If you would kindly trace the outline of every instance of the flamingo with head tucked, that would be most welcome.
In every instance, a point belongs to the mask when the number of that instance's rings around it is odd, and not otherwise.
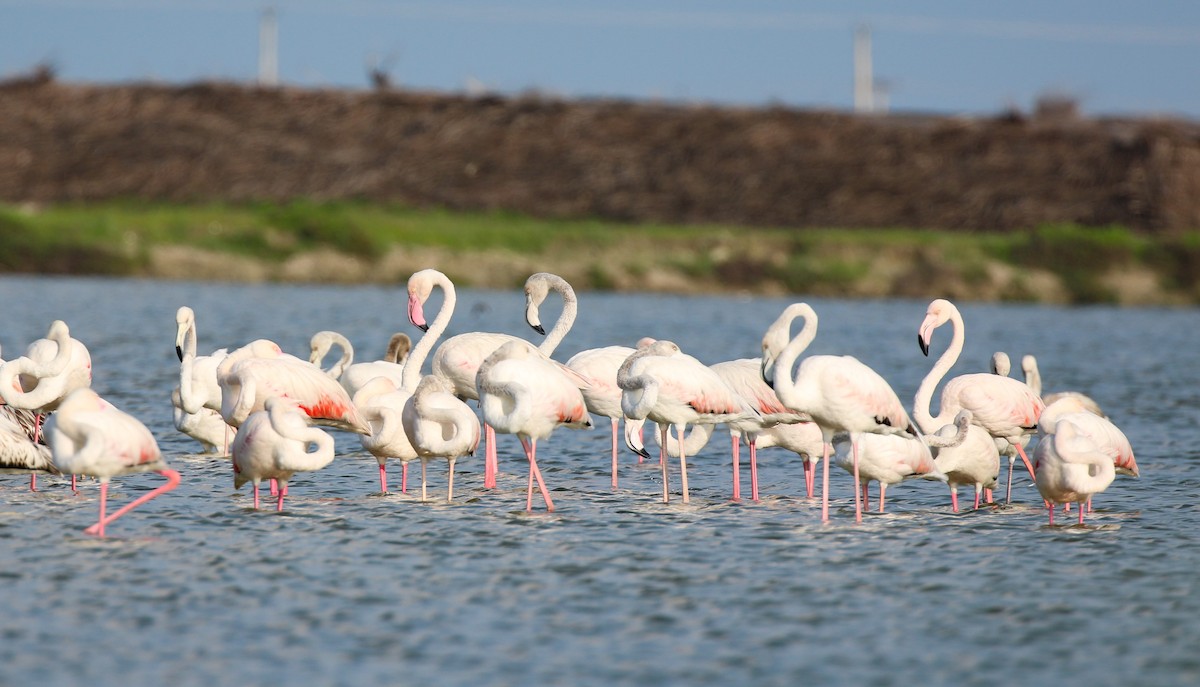
[[[448,381],[435,375],[427,375],[421,379],[412,395],[404,405],[401,418],[405,432],[422,465],[422,500],[427,499],[426,484],[426,464],[433,459],[445,459],[448,463],[448,478],[447,503],[453,500],[454,471],[456,462],[461,456],[474,454],[480,438],[480,423],[473,410],[454,395]]]
[[[288,399],[270,396],[264,402],[264,409],[251,413],[242,426],[230,449],[235,471],[234,484],[236,490],[248,481],[253,484],[253,508],[259,509],[259,484],[264,479],[274,480],[278,485],[276,510],[282,511],[288,483],[296,472],[318,470],[330,464],[334,458],[334,441],[328,434],[318,428],[309,425],[309,416]]]
[[[1069,416],[1056,421],[1053,433],[1044,435],[1035,446],[1034,455],[1037,465],[1035,482],[1041,496],[1048,504],[1049,524],[1053,526],[1054,504],[1079,503],[1078,523],[1082,526],[1084,522],[1084,503],[1097,493],[1104,491],[1115,479],[1115,468],[1112,458],[1099,448],[1094,441],[1077,427]]]
[[[527,512],[532,510],[533,485],[536,480],[549,512],[555,509],[536,461],[537,440],[550,435],[555,428],[562,426],[577,429],[589,429],[593,426],[580,390],[587,382],[565,366],[554,361],[527,342],[518,339],[504,343],[491,354],[478,369],[476,385],[479,392],[484,421],[498,432],[516,434],[524,448],[529,465],[529,475],[527,491]]]
[[[850,432],[855,499],[856,521],[862,522],[862,507],[859,489],[859,441],[865,433],[917,435],[904,407],[888,383],[874,370],[851,356],[817,355],[805,357],[793,376],[792,371],[797,359],[815,337],[818,323],[816,313],[806,303],[789,305],[763,336],[763,377],[769,381],[786,407],[811,417],[823,432],[823,471],[822,522],[828,522],[829,447],[836,433]],[[805,321],[802,330],[780,350],[779,343],[787,338],[792,322],[799,317]]]
[[[964,345],[965,325],[957,307],[946,299],[936,299],[930,303],[918,332],[918,341],[923,354],[928,355],[934,330],[950,321],[953,329],[951,342],[921,383],[914,399],[914,415],[924,430],[931,431],[951,422],[960,409],[971,410],[974,424],[985,429],[995,439],[1003,442],[1021,457],[1033,478],[1033,467],[1022,444],[1035,429],[1044,405],[1039,397],[1024,384],[1008,377],[985,373],[969,373],[952,378],[942,391],[938,415],[933,417],[930,406],[934,390],[957,360]]]
[[[98,521],[84,531],[104,538],[106,526],[136,507],[178,486],[180,479],[179,473],[168,468],[150,431],[140,421],[111,405],[89,388],[75,389],[61,401],[46,423],[45,430],[55,468],[64,473],[90,475],[100,480],[100,504]],[[167,478],[167,483],[138,498],[110,515],[106,515],[108,482],[113,476],[153,471]]]

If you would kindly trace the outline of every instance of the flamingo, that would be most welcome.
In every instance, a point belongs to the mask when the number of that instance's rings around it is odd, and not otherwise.
[[[1085,394],[1075,391],[1065,391],[1042,395],[1042,381],[1036,357],[1028,354],[1022,357],[1022,371],[1027,385],[1034,393],[1042,398],[1043,403],[1047,406],[1064,397],[1073,397],[1081,404],[1086,411],[1103,418],[1105,414],[1098,403],[1093,399]]]
[[[636,351],[633,347],[611,346],[583,350],[569,359],[566,365],[588,381],[589,387],[582,390],[585,402],[589,412],[609,418],[611,422],[612,446],[611,455],[612,489],[618,489],[618,425],[621,419],[625,419],[624,441],[626,446],[639,456],[639,460],[649,457],[639,438],[645,421],[625,418],[621,409],[621,390],[617,385],[617,372],[624,361]]]
[[[447,503],[453,500],[453,481],[455,464],[458,458],[464,455],[473,455],[480,439],[480,424],[473,410],[454,395],[448,381],[435,375],[425,375],[403,407],[402,420],[405,433],[422,463],[422,500],[426,500],[426,464],[430,459],[443,458],[448,461],[448,480]]]
[[[259,339],[228,354],[217,367],[218,382],[222,391],[221,414],[228,424],[238,428],[251,413],[265,408],[265,400],[273,395],[290,399],[316,423],[361,434],[368,434],[371,430],[344,389],[312,363],[283,353],[277,344],[264,339]]]
[[[334,440],[325,432],[308,424],[308,415],[288,399],[273,396],[265,399],[263,409],[250,414],[242,425],[231,447],[234,470],[234,485],[237,490],[248,481],[253,482],[253,508],[259,509],[259,484],[264,478],[278,482],[276,511],[282,511],[288,483],[295,472],[320,470],[334,460]]]
[[[588,383],[565,366],[552,360],[528,342],[517,339],[503,344],[490,355],[479,368],[476,382],[484,421],[499,432],[517,435],[525,451],[529,466],[526,511],[532,511],[533,486],[535,478],[549,512],[554,512],[554,506],[536,461],[537,440],[548,436],[559,426],[577,429],[591,429],[593,425],[580,389]]]
[[[384,358],[380,360],[354,363],[354,349],[345,336],[337,332],[326,330],[315,333],[310,342],[311,351],[309,361],[319,366],[331,349],[336,345],[342,352],[340,358],[329,368],[324,371],[338,381],[352,398],[362,386],[377,376],[388,376],[398,385],[402,384],[403,364],[413,346],[409,335],[400,332],[394,333],[390,338]]]
[[[622,391],[622,411],[628,418],[647,419],[658,424],[660,435],[660,459],[663,482],[663,503],[669,503],[669,472],[666,454],[670,429],[674,426],[678,437],[683,502],[688,503],[690,499],[687,475],[685,432],[688,425],[707,425],[753,419],[761,416],[756,409],[729,387],[716,372],[692,356],[684,354],[674,342],[660,339],[629,356],[618,371],[617,382]]]
[[[59,319],[51,324],[46,337],[32,342],[23,356],[3,363],[0,367],[0,398],[11,407],[34,411],[36,418],[34,440],[41,441],[41,425],[46,414],[54,411],[74,389],[91,387],[92,365],[89,351],[83,343],[71,337],[68,326]],[[30,472],[30,491],[36,491],[36,472]],[[72,475],[72,490],[76,490],[76,479]]]
[[[104,538],[106,526],[136,507],[177,487],[180,482],[179,473],[168,468],[153,436],[144,424],[110,404],[88,387],[76,389],[66,396],[46,422],[45,429],[54,466],[62,473],[90,475],[100,480],[100,501],[98,522],[83,531]],[[166,483],[131,502],[106,517],[108,483],[113,476],[152,471],[166,477]]]
[[[453,384],[455,395],[468,400],[479,400],[479,394],[475,386],[478,370],[484,359],[506,342],[524,340],[508,334],[481,332],[471,332],[449,337],[434,354],[431,364],[432,372],[449,380]],[[544,342],[546,355],[550,355],[561,337],[556,334],[562,330],[563,336],[575,317],[575,300],[573,290],[569,292],[563,291],[564,307],[552,331],[556,333],[555,337]],[[495,488],[498,468],[494,428],[485,423],[485,488]],[[540,289],[539,284],[544,283],[552,289],[566,285],[566,281],[549,279],[548,273],[535,273],[526,280],[527,318],[530,312],[536,312],[536,306],[530,305]],[[537,321],[528,323],[536,328],[541,326]]]
[[[1125,434],[1107,418],[1097,415],[1090,409],[1091,405],[1084,398],[1071,394],[1066,394],[1046,406],[1039,420],[1038,430],[1041,438],[1054,434],[1058,422],[1068,421],[1072,423],[1077,431],[1092,441],[1096,447],[1113,461],[1116,474],[1139,477],[1139,471],[1131,444]],[[1091,500],[1089,499],[1087,508],[1091,509]]]
[[[918,341],[923,354],[928,355],[933,332],[947,322],[952,322],[953,332],[951,343],[935,363],[920,385],[914,399],[914,414],[919,424],[928,432],[950,422],[960,409],[972,410],[974,423],[985,429],[999,443],[1006,446],[1002,452],[1015,451],[1022,459],[1033,478],[1034,470],[1022,444],[1034,430],[1045,404],[1026,385],[1007,377],[985,373],[964,374],[951,379],[943,389],[938,417],[932,416],[930,406],[934,390],[957,360],[964,345],[965,325],[957,307],[946,299],[936,299],[930,303],[918,332]],[[1008,490],[1011,495],[1011,470]]]
[[[962,409],[955,417],[955,424],[943,427],[936,434],[926,437],[932,446],[953,431],[949,428],[966,426],[965,436],[956,444],[938,448],[934,461],[939,472],[943,474],[950,490],[952,511],[959,512],[957,487],[964,484],[973,485],[975,494],[974,508],[979,509],[981,495],[993,489],[997,480],[1000,462],[1000,454],[998,444],[987,431],[974,423],[971,411]]]
[[[861,523],[862,511],[859,488],[860,439],[864,433],[918,435],[899,399],[888,383],[874,370],[851,356],[816,355],[805,357],[793,377],[792,370],[799,355],[815,339],[818,323],[816,313],[805,302],[789,305],[763,336],[763,377],[769,381],[786,407],[811,417],[822,430],[823,452],[822,522],[828,522],[829,448],[836,433],[850,432],[854,485],[856,521]],[[778,343],[785,339],[795,318],[804,318],[804,327],[781,351]]]
[[[235,429],[229,426],[220,415],[221,401],[221,390],[217,380],[216,370],[221,361],[227,356],[228,350],[223,348],[203,356],[197,355],[197,331],[194,311],[189,306],[180,306],[176,313],[176,353],[180,361],[180,381],[176,391],[172,393],[173,418],[176,429],[200,442],[206,453],[216,453],[221,446],[221,452],[225,453]]]
[[[766,431],[782,425],[806,425],[797,436],[803,439],[806,451],[815,446],[820,450],[820,429],[807,416],[790,410],[783,405],[772,387],[764,381],[761,374],[762,358],[748,358],[717,363],[710,366],[726,384],[759,412],[758,416],[729,422],[732,450],[733,488],[732,499],[740,500],[740,439],[744,436],[749,449],[751,476],[751,492],[753,501],[759,501],[757,466],[757,451],[760,447],[759,438]],[[806,458],[803,463],[807,487],[810,463]]]
[[[51,460],[51,454],[47,445],[37,442],[34,437],[37,432],[36,416],[32,411],[14,408],[7,405],[0,405],[0,472],[9,473],[44,473],[56,475],[60,473]]]
[[[1053,525],[1054,507],[1056,503],[1080,503],[1078,525],[1084,525],[1084,503],[1097,493],[1104,491],[1115,478],[1115,467],[1112,459],[1086,434],[1073,421],[1074,416],[1067,416],[1056,421],[1053,433],[1043,436],[1034,449],[1034,455],[1037,462],[1035,483],[1042,497],[1048,503],[1049,525]]]

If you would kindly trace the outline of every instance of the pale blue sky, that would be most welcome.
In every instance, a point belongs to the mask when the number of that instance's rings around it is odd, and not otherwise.
[[[479,1],[475,0],[281,0],[276,3],[280,34],[280,76],[288,85],[364,88],[370,59],[385,59],[397,84],[422,89],[462,92],[471,80],[503,94],[536,90],[571,97],[603,97],[847,109],[852,105],[852,33],[859,22],[872,26],[875,76],[889,84],[892,110],[992,114],[1013,105],[1028,111],[1039,96],[1050,93],[1074,96],[1092,114],[1169,114],[1200,118],[1200,1],[1013,0],[982,2],[947,0],[872,1],[552,0]],[[46,60],[55,65],[62,80],[87,82],[253,80],[257,72],[258,15],[267,4],[234,0],[0,0],[0,76],[12,76]]]

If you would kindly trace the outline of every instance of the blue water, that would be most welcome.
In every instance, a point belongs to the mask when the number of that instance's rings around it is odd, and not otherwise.
[[[1099,498],[1087,528],[1048,526],[1034,487],[1019,479],[1012,508],[952,514],[944,484],[911,481],[888,490],[888,512],[855,525],[849,475],[834,469],[832,522],[821,525],[819,504],[803,498],[802,473],[794,455],[775,448],[761,453],[763,502],[729,502],[728,438],[723,431],[691,462],[692,503],[662,505],[658,468],[623,454],[620,491],[609,488],[607,419],[590,432],[559,431],[539,445],[539,460],[559,510],[525,514],[523,461],[516,439],[502,435],[500,489],[482,490],[482,457],[459,461],[454,503],[422,502],[413,494],[379,496],[376,464],[351,435],[336,433],[339,457],[325,470],[295,477],[284,513],[251,510],[248,489],[234,492],[228,460],[193,456],[199,445],[172,428],[168,393],[177,380],[173,312],[184,303],[196,310],[201,353],[264,336],[303,356],[312,332],[332,328],[349,336],[362,360],[380,356],[392,331],[420,334],[406,321],[404,287],[231,286],[149,281],[0,277],[3,357],[15,357],[57,318],[92,350],[95,390],[148,425],[184,484],[110,526],[106,541],[81,533],[96,517],[97,487],[87,482],[75,497],[61,478],[43,477],[35,494],[22,476],[3,477],[0,486],[0,577],[6,587],[0,617],[0,684],[179,685],[246,684],[530,685],[1067,684],[1196,684],[1200,679],[1200,596],[1197,589],[1200,463],[1200,314],[1193,310],[959,304],[967,323],[967,349],[952,374],[984,370],[992,350],[1038,354],[1047,390],[1076,389],[1094,396],[1133,442],[1142,478],[1121,477]],[[758,355],[760,335],[789,299],[581,293],[579,322],[554,357],[564,360],[580,348],[670,337],[705,362]],[[908,400],[931,363],[919,353],[915,336],[926,302],[810,300],[822,322],[812,353],[851,353],[881,372]],[[486,329],[527,336],[520,293],[463,291],[449,333]],[[162,482],[156,475],[114,479],[110,499],[119,504]],[[431,496],[444,496],[445,469],[430,465]],[[938,332],[933,350],[942,351],[949,333]]]

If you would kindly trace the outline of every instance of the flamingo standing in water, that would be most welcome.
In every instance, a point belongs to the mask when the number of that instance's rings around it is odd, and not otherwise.
[[[330,464],[334,458],[334,440],[325,432],[308,424],[308,416],[287,398],[269,397],[264,402],[264,410],[252,412],[241,427],[231,447],[232,458],[235,471],[234,480],[236,490],[249,480],[253,485],[253,507],[259,509],[259,485],[262,479],[274,480],[278,485],[276,510],[282,511],[288,482],[296,472],[318,470]]]
[[[111,405],[89,388],[78,388],[63,399],[46,423],[45,430],[55,468],[64,473],[90,475],[100,480],[100,501],[98,522],[83,531],[104,538],[106,526],[134,508],[177,487],[180,482],[179,473],[168,468],[152,434],[141,422]],[[167,483],[138,498],[106,517],[107,484],[113,476],[153,471],[167,478]]]
[[[618,488],[618,425],[621,419],[625,418],[624,435],[625,445],[642,459],[649,457],[642,444],[640,436],[645,420],[635,420],[625,417],[621,409],[621,390],[617,385],[617,372],[624,361],[635,352],[634,348],[616,345],[581,351],[567,361],[566,365],[588,381],[589,387],[582,390],[585,402],[589,412],[610,418],[611,424],[611,457],[612,489]]]
[[[647,419],[658,424],[660,435],[660,462],[662,467],[663,503],[669,503],[669,473],[666,455],[670,430],[674,426],[678,439],[683,503],[688,503],[690,499],[687,475],[686,429],[688,425],[707,425],[759,418],[759,412],[732,389],[716,372],[693,357],[682,353],[677,344],[666,340],[658,340],[628,357],[618,372],[617,381],[622,391],[622,411],[628,418]]]
[[[54,411],[65,398],[76,389],[90,387],[92,379],[92,365],[89,351],[83,343],[71,337],[68,326],[60,319],[51,324],[46,337],[30,344],[23,356],[3,363],[0,367],[0,398],[11,407],[33,411],[36,416],[34,440],[40,442],[42,421],[46,414]],[[36,472],[30,472],[30,489],[36,491]],[[72,490],[76,491],[76,478],[72,475]]]
[[[229,353],[217,367],[218,382],[222,391],[221,414],[228,424],[238,428],[252,412],[264,409],[266,399],[275,396],[290,399],[317,424],[368,435],[370,429],[344,388],[315,365],[282,352],[278,345],[265,339],[260,339]]]
[[[740,500],[740,440],[744,436],[749,450],[752,500],[757,502],[759,498],[757,466],[757,450],[768,445],[778,445],[778,440],[798,438],[803,442],[804,451],[821,450],[820,428],[805,415],[792,411],[783,405],[772,387],[764,381],[761,374],[762,358],[722,361],[710,366],[728,386],[758,411],[758,416],[728,422],[732,447],[733,500]],[[776,434],[760,446],[760,437],[770,430],[791,425],[797,426],[792,432]],[[806,456],[801,456],[807,485],[809,481],[810,463]]]
[[[14,408],[7,405],[0,405],[0,472],[9,473],[31,474],[44,473],[56,475],[61,474],[53,464],[48,446],[35,440],[37,429],[36,415],[32,411]]]
[[[1024,384],[1008,377],[985,373],[969,373],[952,378],[942,391],[938,416],[933,416],[930,407],[934,390],[957,360],[964,345],[965,325],[957,307],[946,299],[936,299],[930,303],[918,332],[918,341],[923,354],[928,355],[934,330],[949,321],[952,325],[953,331],[951,342],[921,383],[914,399],[914,415],[924,430],[931,431],[951,422],[960,409],[972,411],[973,422],[986,430],[995,439],[1006,444],[1005,450],[1014,450],[1022,458],[1033,479],[1034,469],[1022,445],[1036,428],[1038,419],[1044,407],[1041,399]],[[1008,490],[1011,494],[1011,471]]]
[[[527,494],[527,512],[532,510],[533,485],[536,480],[549,513],[555,509],[536,461],[537,439],[548,437],[559,425],[576,429],[589,429],[593,426],[580,389],[588,383],[565,366],[554,361],[525,341],[513,340],[503,344],[485,360],[478,370],[476,385],[485,422],[497,431],[517,435],[525,451],[529,466]]]
[[[959,512],[957,487],[964,484],[974,486],[974,509],[979,508],[982,495],[988,494],[995,486],[999,472],[1000,454],[998,444],[987,431],[972,422],[972,412],[963,409],[955,417],[955,426],[966,424],[965,436],[956,444],[939,448],[934,459],[938,470],[944,475],[950,490],[952,511]],[[927,438],[931,445],[955,431],[948,425]]]
[[[426,465],[430,459],[444,459],[448,461],[448,478],[447,503],[453,500],[454,469],[458,457],[475,453],[480,437],[480,424],[473,410],[453,394],[453,390],[448,381],[435,375],[425,375],[403,407],[402,420],[405,433],[422,463],[422,500],[427,499],[426,484]]]
[[[397,386],[402,385],[403,364],[413,346],[409,335],[402,333],[394,333],[390,338],[384,358],[380,360],[354,363],[354,350],[348,339],[343,335],[334,331],[326,330],[315,333],[310,341],[310,363],[320,366],[332,348],[338,347],[342,355],[324,372],[338,381],[352,398],[362,386],[376,377],[385,376],[393,380]]]
[[[235,430],[226,423],[220,414],[221,392],[216,373],[217,367],[227,354],[227,349],[219,349],[208,355],[202,356],[197,355],[197,334],[194,310],[187,306],[181,306],[176,312],[176,353],[180,361],[180,383],[172,393],[173,418],[176,429],[200,442],[207,453],[225,452]]]
[[[1095,444],[1096,448],[1109,457],[1113,461],[1116,474],[1121,474],[1139,477],[1139,471],[1131,444],[1125,434],[1107,418],[1095,414],[1086,399],[1072,394],[1064,394],[1055,401],[1047,405],[1040,418],[1038,427],[1040,440],[1055,433],[1058,423],[1066,421],[1070,422],[1080,435],[1085,436]],[[1091,499],[1088,498],[1088,509],[1091,510]]]
[[[451,337],[444,342],[434,354],[431,364],[432,372],[449,380],[453,384],[455,395],[468,400],[479,400],[479,394],[475,386],[478,370],[483,361],[501,345],[507,342],[524,340],[508,334],[480,332],[470,332]],[[526,280],[527,318],[531,311],[536,312],[536,308],[530,305],[541,284],[552,290],[560,290],[564,300],[564,307],[552,331],[566,333],[576,318],[577,304],[573,290],[567,291],[568,285],[565,281],[546,273],[535,273]],[[493,489],[496,485],[496,473],[498,469],[494,428],[485,423],[485,487]],[[549,357],[561,337],[557,334],[552,338],[548,337],[541,350]],[[540,322],[531,322],[531,327],[540,328]]]
[[[786,407],[811,417],[822,430],[823,450],[822,522],[828,522],[829,448],[836,433],[850,432],[856,516],[856,521],[861,522],[862,508],[859,487],[860,439],[864,433],[918,435],[899,399],[888,383],[874,370],[851,356],[815,355],[804,358],[793,378],[792,371],[797,359],[815,337],[818,323],[816,313],[806,303],[789,305],[763,336],[763,377],[769,381]],[[781,351],[778,343],[786,337],[795,318],[804,318],[804,327]]]
[[[1094,441],[1080,430],[1069,417],[1059,419],[1055,424],[1054,432],[1042,437],[1035,447],[1034,456],[1037,462],[1035,483],[1042,497],[1048,503],[1049,525],[1053,525],[1055,503],[1079,503],[1079,526],[1084,524],[1084,503],[1097,493],[1104,491],[1115,478],[1115,468],[1112,458],[1099,448]]]

